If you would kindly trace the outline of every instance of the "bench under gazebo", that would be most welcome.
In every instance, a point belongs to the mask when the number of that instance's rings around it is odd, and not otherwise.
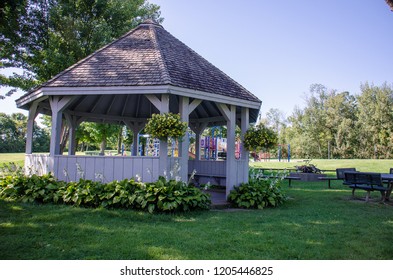
[[[35,174],[51,172],[60,180],[79,180],[82,169],[84,178],[96,180],[97,174],[101,174],[108,181],[134,177],[138,174],[145,182],[158,180],[158,176],[172,169],[175,164],[179,165],[181,180],[186,181],[193,170],[207,177],[223,178],[227,194],[237,185],[248,180],[248,152],[243,148],[239,159],[235,159],[235,129],[237,124],[240,128],[243,136],[250,123],[256,122],[261,103],[259,99],[165,30],[162,26],[152,21],[146,21],[123,36],[70,67],[39,87],[24,95],[16,101],[18,107],[29,110],[26,149],[25,167]],[[153,113],[180,113],[182,121],[187,122],[196,135],[196,159],[190,161],[188,156],[189,140],[186,136],[179,143],[179,157],[168,157],[166,141],[161,141],[159,156],[155,157],[137,156],[137,145],[135,145],[131,156],[87,156],[75,155],[75,133],[80,123],[85,121],[103,123],[124,124],[133,131],[135,144],[137,136]],[[199,138],[205,128],[219,125],[227,125],[227,153],[225,161],[212,161],[200,160],[199,150]],[[34,154],[32,149],[34,120],[39,113],[51,116],[52,120],[50,150],[49,155]],[[64,119],[70,127],[67,156],[60,153],[61,129]]]

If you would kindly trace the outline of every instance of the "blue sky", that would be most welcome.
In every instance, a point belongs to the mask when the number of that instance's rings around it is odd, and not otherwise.
[[[393,84],[393,14],[384,0],[282,0],[278,1],[266,0],[244,0],[240,1],[230,0],[151,0],[150,2],[161,6],[162,15],[165,19],[162,25],[169,32],[219,68],[262,100],[262,113],[271,108],[278,108],[289,116],[296,105],[302,107],[304,103],[304,94],[308,92],[311,84],[318,83],[339,91],[348,91],[352,94],[360,94],[360,84],[367,82],[379,85],[385,82]]]
[[[361,83],[368,82],[378,86],[385,82],[391,85],[393,81],[393,13],[383,0],[282,0],[278,1],[264,0],[152,0],[148,2],[160,5],[162,14],[165,19],[162,25],[169,32],[223,71],[262,100],[262,113],[272,108],[278,108],[289,116],[296,105],[301,107],[305,104],[303,98],[312,83],[320,83],[331,89],[359,94]],[[9,113],[17,110],[12,98],[0,103],[1,111]]]

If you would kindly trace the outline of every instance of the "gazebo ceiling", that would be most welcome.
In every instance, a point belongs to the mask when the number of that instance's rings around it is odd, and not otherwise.
[[[178,112],[179,96],[186,96],[191,98],[204,100],[190,115],[190,122],[197,119],[209,121],[211,123],[226,123],[215,102],[237,105],[250,108],[250,122],[256,121],[261,103],[259,99],[191,49],[174,37],[160,25],[151,21],[146,21],[117,40],[97,51],[59,74],[36,89],[23,96],[16,101],[18,107],[28,109],[32,102],[39,101],[38,111],[45,114],[50,114],[51,110],[47,97],[53,95],[73,95],[74,99],[65,112],[82,117],[86,120],[113,122],[118,122],[124,119],[145,119],[158,111],[144,95],[148,94],[170,94],[170,111]]]

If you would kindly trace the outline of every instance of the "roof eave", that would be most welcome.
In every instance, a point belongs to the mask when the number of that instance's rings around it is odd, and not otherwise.
[[[55,95],[92,95],[101,94],[105,95],[114,94],[171,94],[199,99],[244,107],[255,109],[259,109],[262,103],[260,100],[254,101],[232,97],[196,90],[178,87],[170,85],[149,85],[145,86],[120,86],[92,87],[43,87],[24,96],[15,101],[18,108],[25,108],[30,103],[44,96]]]

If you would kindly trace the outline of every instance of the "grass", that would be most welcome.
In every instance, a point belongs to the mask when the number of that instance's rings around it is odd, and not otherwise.
[[[0,166],[2,166],[4,164],[11,162],[13,162],[23,167],[25,155],[24,153],[0,153]]]
[[[375,201],[367,203],[359,199],[355,200],[351,199],[351,192],[338,181],[332,182],[332,189],[328,189],[325,182],[315,182],[309,183],[294,181],[289,189],[285,181],[283,187],[290,199],[278,208],[248,211],[236,211],[232,212],[219,210],[173,215],[152,215],[136,211],[77,208],[63,205],[45,205],[0,201],[0,259],[54,260],[83,259],[105,259],[112,260],[127,259],[150,260],[250,260],[267,259],[290,260],[334,260],[351,259],[393,260],[393,206],[376,202],[380,197],[379,193],[372,194]],[[355,167],[362,171],[386,172],[393,164],[391,160],[312,160],[320,169],[334,169],[338,167]],[[300,163],[294,160],[290,163],[276,162],[253,164],[273,168],[292,167]],[[356,197],[361,198],[365,196],[365,192],[357,191]],[[12,159],[16,157],[8,154]],[[5,159],[1,153],[0,158]]]
[[[330,259],[393,259],[393,209],[392,205],[350,199],[351,193],[338,182],[334,182],[333,189],[327,189],[323,182],[307,183],[295,181],[292,188],[284,187],[290,199],[280,208],[248,211],[212,211],[174,215],[152,215],[145,213],[123,210],[88,209],[65,206],[26,204],[0,201],[0,259],[97,259],[184,260],[195,259],[218,260],[237,259],[246,260],[269,259],[291,260]],[[374,199],[380,198],[379,194],[373,194]],[[357,196],[362,197],[365,193],[359,192]]]
[[[357,170],[367,172],[365,171],[372,172],[389,173],[389,169],[393,166],[393,160],[367,159],[333,159],[329,160],[325,159],[313,159],[310,163],[323,170],[334,170],[337,168],[355,167]],[[294,159],[289,162],[273,160],[265,162],[264,161],[251,163],[250,166],[264,168],[292,168],[305,164],[303,160],[298,159]]]

